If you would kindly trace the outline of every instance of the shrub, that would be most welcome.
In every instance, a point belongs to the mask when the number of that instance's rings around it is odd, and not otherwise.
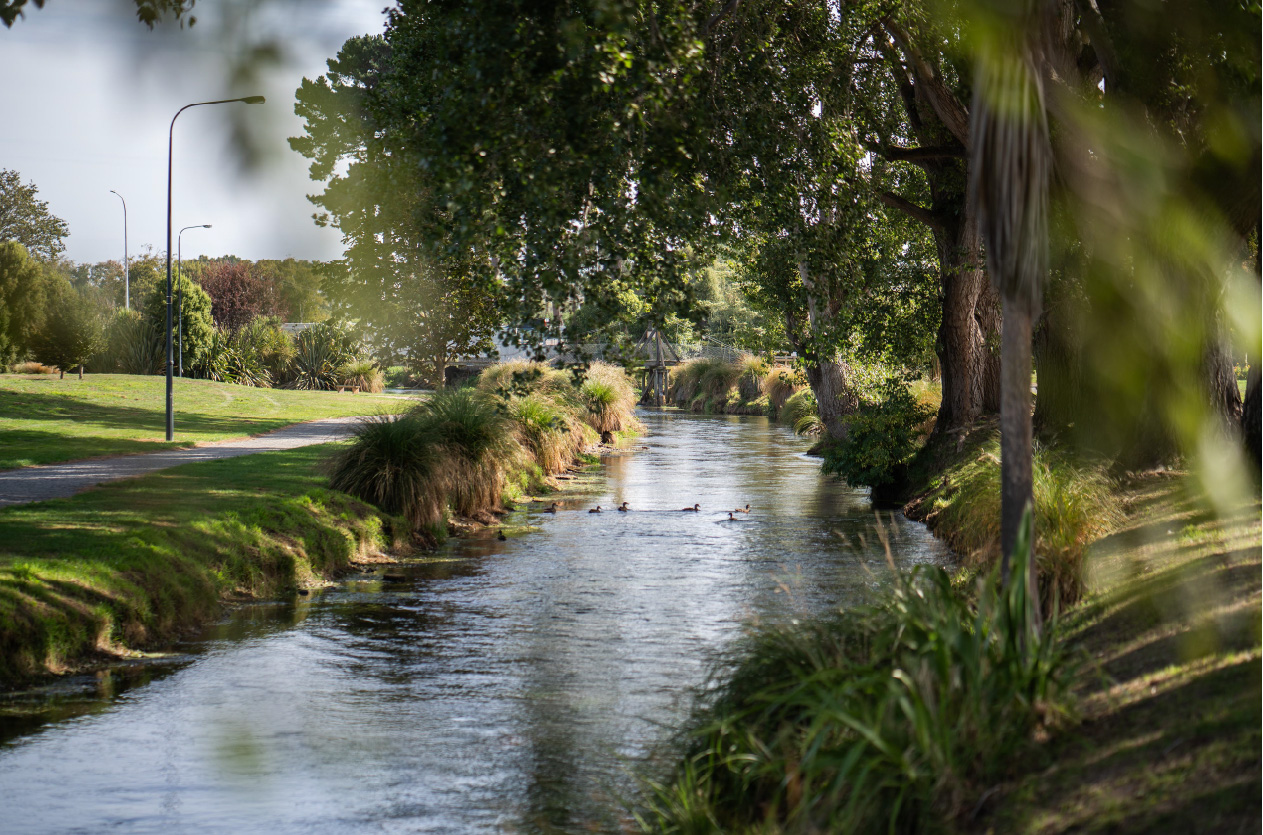
[[[939,567],[919,566],[907,575],[895,573],[892,589],[880,605],[847,611],[829,620],[758,632],[716,671],[685,738],[685,754],[669,781],[652,786],[652,800],[642,819],[650,830],[663,832],[760,831],[875,833],[939,831],[964,818],[987,788],[1006,777],[1013,765],[1031,752],[1036,732],[1070,714],[1069,684],[1073,670],[1054,621],[1038,632],[1025,585],[1029,543],[1022,537],[1009,588],[1001,589],[994,573],[978,584],[974,603],[954,587],[948,574]]]
[[[846,438],[825,450],[824,471],[839,476],[852,486],[882,487],[895,481],[899,470],[917,450],[918,428],[935,412],[915,399],[904,380],[891,374],[878,384],[873,396],[862,399],[858,411],[849,418]]]
[[[574,401],[575,395],[574,376],[567,371],[555,368],[545,363],[520,360],[513,360],[489,366],[481,372],[476,383],[477,387],[486,392],[503,396],[524,396],[533,393],[540,393],[546,396]]]
[[[288,387],[306,390],[330,390],[341,384],[338,374],[339,369],[354,358],[359,351],[358,341],[345,330],[330,322],[321,322],[299,333],[295,341],[295,352]]]
[[[520,450],[500,402],[475,388],[443,389],[414,408],[409,414],[416,420],[423,443],[446,450],[448,458],[448,502],[456,513],[467,516],[498,506],[508,470],[520,461]]]
[[[518,427],[522,444],[529,450],[545,473],[552,474],[561,472],[568,468],[583,449],[598,440],[593,429],[563,404],[540,393],[533,393],[524,397],[512,398],[509,402],[509,415]]]
[[[373,393],[380,393],[384,387],[384,376],[381,370],[370,360],[362,360],[356,359],[345,364],[337,371],[343,385],[352,386],[358,386],[361,390]]]
[[[172,328],[174,349],[183,351],[183,365],[186,370],[195,366],[212,343],[215,330],[211,316],[211,299],[198,284],[187,277],[177,276],[174,281],[173,293]],[[165,277],[160,285],[154,288],[144,302],[142,314],[152,332],[156,335],[162,353],[161,370],[165,369],[166,301]],[[182,287],[182,295],[176,295]],[[179,355],[175,359],[178,366]]]
[[[243,354],[254,357],[267,372],[274,385],[286,380],[290,371],[296,351],[294,339],[282,329],[279,317],[256,317],[232,333],[234,347]]]
[[[271,376],[258,355],[248,350],[242,350],[233,334],[217,327],[212,333],[211,339],[191,368],[192,376],[215,381],[264,388],[271,387]]]
[[[103,350],[93,358],[92,366],[101,372],[145,375],[163,373],[165,366],[165,336],[163,331],[155,329],[151,321],[138,311],[120,310],[115,312],[106,327]]]
[[[101,348],[104,333],[103,324],[96,308],[91,301],[74,290],[67,281],[51,294],[46,317],[32,342],[32,353],[39,362],[57,366],[63,378],[65,371],[85,363]]]

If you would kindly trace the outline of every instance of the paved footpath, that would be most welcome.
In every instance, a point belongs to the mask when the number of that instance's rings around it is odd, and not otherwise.
[[[256,437],[212,443],[192,448],[82,460],[50,465],[28,467],[0,472],[0,507],[68,497],[102,483],[133,477],[188,463],[236,457],[261,452],[289,449],[334,441],[347,436],[360,418],[343,417],[313,421],[282,428]]]

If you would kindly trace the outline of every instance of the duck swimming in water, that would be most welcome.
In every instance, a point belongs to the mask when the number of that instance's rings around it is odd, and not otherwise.
[[[743,513],[750,513],[750,505],[747,503],[744,508],[737,508],[731,512],[736,513],[738,512]]]
[[[558,510],[558,505],[555,501],[549,506],[542,511],[546,513],[551,513],[555,514]]]
[[[728,514],[728,518],[727,521],[739,521],[734,517],[733,512],[730,511]],[[735,512],[739,512],[741,511],[737,511]]]
[[[631,509],[628,506],[628,502],[625,501],[616,509],[620,512],[627,512]]]
[[[700,505],[696,503],[693,507],[689,507],[683,508],[681,512],[700,512]]]
[[[597,505],[595,508],[589,509],[589,513],[602,513],[601,505]]]
[[[502,529],[498,530],[497,539],[502,542],[508,540]]]

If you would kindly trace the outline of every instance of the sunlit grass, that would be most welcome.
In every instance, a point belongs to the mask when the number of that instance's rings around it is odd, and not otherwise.
[[[398,410],[409,404],[397,398],[247,387],[202,380],[176,379],[174,391],[176,441],[165,442],[165,377],[106,374],[59,379],[54,375],[37,377],[0,374],[0,469],[43,464],[104,455],[153,451],[257,434],[306,420]]]

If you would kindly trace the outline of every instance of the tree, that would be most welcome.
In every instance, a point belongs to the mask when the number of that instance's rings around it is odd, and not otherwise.
[[[29,349],[45,318],[48,302],[49,282],[45,267],[30,257],[23,246],[16,242],[0,242],[0,363],[5,366],[24,355]]]
[[[51,214],[48,210],[47,203],[36,198],[38,190],[32,181],[23,186],[19,172],[0,168],[0,242],[15,241],[22,244],[33,257],[46,261],[53,261],[65,248],[61,240],[69,234],[68,226],[65,221]]]
[[[83,365],[102,345],[104,328],[99,311],[92,301],[74,289],[67,280],[53,282],[48,301],[48,313],[43,324],[33,340],[32,351],[38,361],[58,367],[62,379],[68,368],[79,367],[79,378],[83,378]]]
[[[210,297],[212,316],[216,325],[232,330],[236,330],[255,318],[276,316],[285,321],[289,313],[284,307],[280,291],[274,278],[245,261],[215,261],[205,266],[201,273],[200,284]]]
[[[193,7],[195,0],[134,0],[138,20],[152,29],[154,24],[169,15],[182,22],[187,19],[188,25],[194,25],[197,19],[189,14]],[[0,22],[7,28],[11,28],[18,18],[25,16],[25,9],[29,2],[36,8],[43,8],[45,0],[0,0]]]
[[[177,369],[180,364],[180,343],[183,347],[183,367],[187,373],[211,347],[215,332],[211,314],[212,304],[210,296],[196,283],[186,276],[182,277],[178,275],[173,276],[172,307],[173,361]],[[165,359],[166,309],[166,290],[165,283],[149,294],[144,303],[143,315],[152,332],[160,335]],[[178,334],[182,326],[182,341]]]

